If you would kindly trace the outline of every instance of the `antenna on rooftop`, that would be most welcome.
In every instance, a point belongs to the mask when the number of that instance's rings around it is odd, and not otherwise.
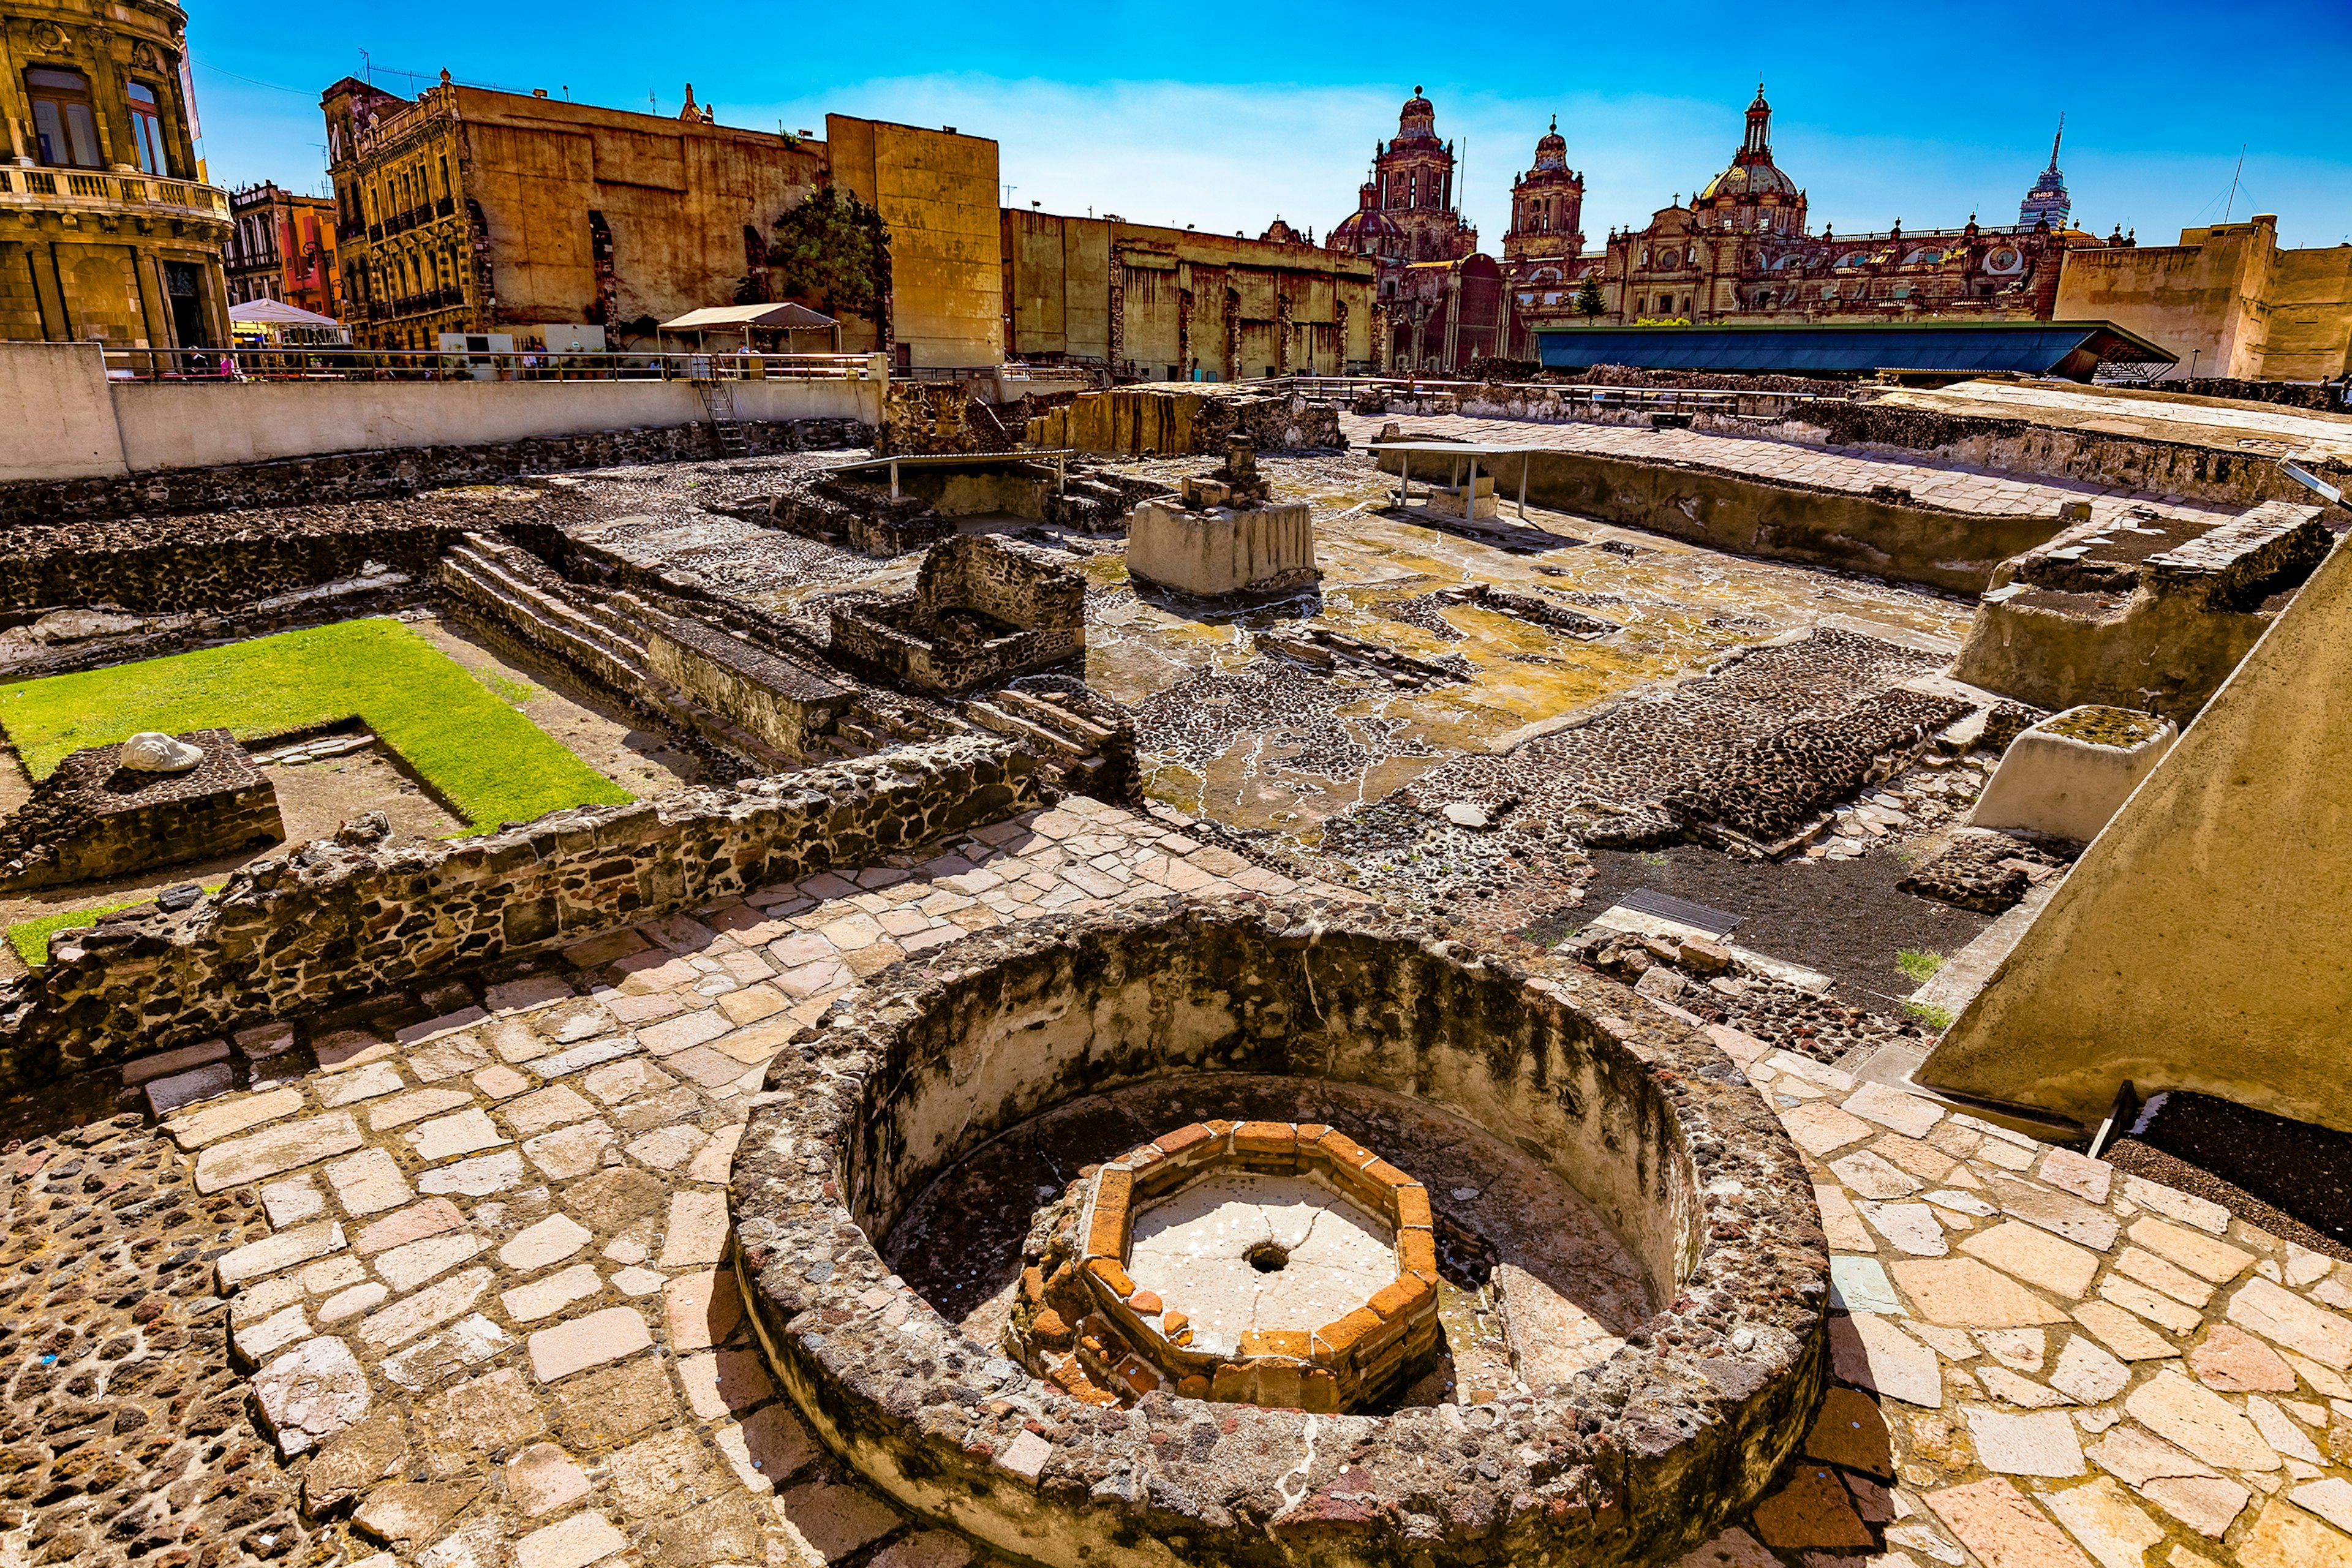
[[[2225,209],[2224,222],[2227,223],[2233,209],[2235,193],[2239,186],[2246,148],[2246,144],[2242,143],[2241,154],[2234,172],[2232,184]]]

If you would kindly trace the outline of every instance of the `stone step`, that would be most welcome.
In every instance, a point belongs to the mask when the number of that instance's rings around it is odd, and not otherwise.
[[[633,681],[649,677],[642,645],[627,641],[576,606],[511,578],[486,561],[445,561],[437,569],[442,584],[523,639],[589,667],[609,680]]]
[[[443,584],[455,590],[462,605],[490,615],[514,633],[587,668],[604,684],[633,699],[664,720],[703,734],[724,748],[772,771],[793,771],[806,764],[806,759],[777,748],[695,700],[653,671],[645,661],[643,644],[622,641],[618,617],[595,614],[593,605],[540,589],[507,573],[478,548],[460,544],[436,566]]]
[[[1091,749],[1045,726],[1013,715],[980,699],[972,699],[966,703],[966,712],[984,727],[1012,737],[1029,741],[1048,748],[1049,752],[1075,760],[1090,755]]]
[[[1028,717],[1066,735],[1091,742],[1097,746],[1111,740],[1114,732],[1111,729],[1070,711],[1045,698],[1017,689],[1008,688],[991,694],[991,702]]]

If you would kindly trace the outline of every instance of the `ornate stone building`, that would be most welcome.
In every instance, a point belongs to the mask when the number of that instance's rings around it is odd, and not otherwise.
[[[432,350],[442,332],[515,332],[520,343],[548,324],[594,323],[617,348],[630,331],[701,306],[730,303],[748,264],[747,229],[762,244],[777,216],[814,189],[825,166],[823,144],[708,124],[697,114],[676,119],[457,85],[445,73],[441,83],[411,101],[347,77],[323,94],[346,318],[359,343],[392,349]]]
[[[2064,194],[2053,163],[2027,205],[2055,184],[2060,221],[2044,216],[2017,226],[1981,226],[1973,216],[1961,226],[1862,233],[1808,232],[1806,192],[1775,164],[1770,151],[1770,108],[1760,88],[1747,111],[1746,135],[1731,163],[1691,200],[1658,210],[1645,228],[1611,233],[1598,263],[1602,279],[1603,324],[1669,321],[1747,323],[1899,319],[1926,314],[1988,319],[2049,319],[2056,298],[2061,265],[2070,248],[2130,244],[2120,230],[2106,242],[2063,225]],[[1523,289],[1518,303],[1535,324],[1574,324],[1573,295],[1563,291],[1555,306],[1542,294],[1531,304]]]
[[[226,344],[227,293],[220,252],[230,230],[227,197],[205,182],[193,146],[194,110],[186,71],[184,12],[163,0],[0,0],[0,114],[8,133],[0,172],[0,339],[94,340],[122,349]]]
[[[1461,216],[1454,187],[1455,155],[1451,142],[1441,142],[1434,132],[1434,108],[1416,85],[1413,97],[1402,107],[1398,133],[1392,141],[1376,143],[1370,177],[1360,190],[1360,209],[1334,226],[1326,241],[1327,247],[1377,258],[1384,294],[1391,294],[1403,267],[1409,263],[1454,261],[1477,252],[1477,230]]]
[[[335,203],[330,198],[295,195],[269,182],[234,192],[231,200],[232,232],[226,252],[229,303],[236,304],[261,299],[277,300],[324,316],[338,317]]]
[[[1475,304],[1483,297],[1493,259],[1478,257],[1477,231],[1461,215],[1454,186],[1456,157],[1451,142],[1441,142],[1434,132],[1434,108],[1419,88],[1401,110],[1397,136],[1386,142],[1376,142],[1370,176],[1360,188],[1359,208],[1330,229],[1326,248],[1374,258],[1377,265],[1377,298],[1373,328],[1375,362],[1362,368],[1436,371],[1455,365],[1443,345],[1488,340],[1476,324],[1465,334],[1455,310],[1465,296]],[[1475,257],[1486,264],[1466,280],[1460,265]]]
[[[444,79],[414,101],[345,78],[323,94],[346,321],[362,345],[431,350],[442,332],[514,333],[518,345],[542,341],[549,326],[601,325],[610,348],[651,348],[655,325],[697,308],[734,303],[740,283],[761,277],[776,219],[829,180],[879,211],[892,236],[891,348],[913,366],[982,366],[1003,359],[996,143],[944,131],[828,115],[824,140],[723,126],[699,103],[675,118],[458,85]],[[875,324],[857,317],[843,322],[845,351],[875,349]]]
[[[1577,286],[1599,258],[1585,258],[1580,216],[1585,181],[1568,165],[1566,141],[1558,133],[1556,115],[1547,133],[1538,140],[1532,167],[1513,178],[1512,225],[1503,238],[1503,270],[1512,299],[1514,321],[1519,324],[1557,319],[1573,311]],[[1523,331],[1516,331],[1508,353],[1531,357],[1532,339]]]

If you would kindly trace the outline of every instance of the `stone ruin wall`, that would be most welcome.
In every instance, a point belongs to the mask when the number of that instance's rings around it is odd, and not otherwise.
[[[142,474],[125,479],[87,479],[0,485],[0,528],[62,520],[95,520],[313,504],[406,495],[420,489],[499,480],[530,474],[622,465],[721,458],[711,426],[698,423],[669,427],[625,429],[470,446],[388,449]],[[867,446],[874,437],[873,427],[849,418],[744,422],[740,426],[750,456]]]
[[[310,517],[292,530],[264,513],[188,519],[158,516],[112,520],[68,520],[45,527],[0,528],[0,610],[103,605],[141,612],[178,612],[246,604],[279,594],[359,576],[372,561],[420,580],[438,557],[463,536],[462,527],[436,521]]]
[[[917,595],[934,609],[962,607],[981,609],[1013,625],[1032,630],[1074,630],[1083,627],[1086,582],[1079,571],[1021,541],[958,536],[928,552],[918,575]]]
[[[0,823],[0,888],[13,892],[118,878],[152,868],[205,860],[286,837],[273,786],[225,728],[187,731],[175,738],[199,746],[206,756],[194,769],[176,773],[132,775],[142,786],[128,793],[109,788],[118,771],[119,742],[68,754],[47,778],[36,784],[27,804]]]
[[[1140,385],[1087,394],[1031,419],[1026,429],[1029,446],[1046,448],[1067,447],[1091,452],[1168,456],[1223,456],[1229,442],[1243,439],[1261,452],[1315,448],[1345,449],[1349,442],[1339,429],[1338,407],[1295,393],[1252,392],[1244,384],[1221,387],[1213,384]]]
[[[1668,1559],[1714,1527],[1708,1515],[1760,1491],[1797,1438],[1822,1389],[1826,1251],[1805,1171],[1769,1109],[1701,1036],[1617,1016],[1613,984],[1557,982],[1389,914],[1335,912],[1285,900],[1187,904],[1170,899],[975,936],[942,965],[888,971],[775,1059],[738,1159],[730,1211],[740,1242],[735,1263],[767,1360],[824,1443],[907,1504],[1034,1561],[1058,1563],[1423,1565],[1432,1559],[1627,1565]],[[1347,1426],[1351,1491],[1430,1510],[1419,1534],[1402,1535],[1384,1508],[1280,1507],[1318,1416],[1241,1404],[1218,1412],[1240,1443],[1212,1469],[1188,1461],[1196,1417],[1185,1403],[1147,1398],[1109,1426],[1050,1384],[974,1399],[967,1341],[930,1306],[873,1289],[890,1271],[866,1238],[887,1235],[916,1194],[972,1149],[1048,1107],[1124,1083],[1204,1071],[1293,1075],[1383,1087],[1449,1111],[1532,1151],[1592,1203],[1650,1274],[1661,1309],[1611,1361],[1507,1406],[1514,1431],[1496,1466],[1435,1497],[1420,1459],[1461,1441],[1459,1413],[1415,1407]],[[1077,1436],[1021,1450],[1039,1423]]]
[[[2235,453],[2155,437],[2042,426],[2026,420],[1948,414],[1861,399],[1789,393],[1749,394],[1739,414],[1656,407],[1639,403],[1598,405],[1549,386],[1492,384],[1464,393],[1381,394],[1377,408],[1360,406],[1357,411],[1406,416],[1458,414],[1471,417],[1645,427],[1662,412],[1700,433],[1762,438],[1881,456],[1920,458],[2032,476],[2249,506],[2270,500],[2307,500],[2307,493],[2279,471],[2274,452]],[[2305,464],[2339,487],[2352,487],[2352,468]]]
[[[2308,501],[2310,494],[2279,471],[2276,453],[2252,450],[2237,453],[2140,435],[2112,435],[2001,418],[1953,416],[1895,405],[1818,401],[1797,405],[1778,426],[1737,422],[1744,433],[1869,453],[1927,457],[1935,460],[2198,500],[2252,505],[2270,500]],[[2322,463],[2315,469],[2339,486],[2352,482],[2352,470]]]
[[[1007,742],[963,737],[761,781],[751,790],[692,790],[655,802],[556,812],[521,829],[453,842],[384,844],[359,830],[251,863],[216,893],[177,913],[146,904],[53,940],[49,964],[0,991],[0,1085],[21,1087],[361,994],[845,866],[858,866],[1041,805],[1034,757]]]

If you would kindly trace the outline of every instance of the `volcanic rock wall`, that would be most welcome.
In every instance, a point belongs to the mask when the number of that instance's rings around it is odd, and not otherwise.
[[[250,864],[215,894],[178,913],[142,905],[54,941],[47,966],[0,992],[0,1084],[23,1085],[425,976],[708,902],[839,865],[859,865],[1039,805],[1033,756],[1006,742],[962,738],[764,780],[750,790],[697,790],[629,805],[559,811],[519,830],[448,843],[384,844],[380,832],[346,834],[354,843],[319,841]]]

